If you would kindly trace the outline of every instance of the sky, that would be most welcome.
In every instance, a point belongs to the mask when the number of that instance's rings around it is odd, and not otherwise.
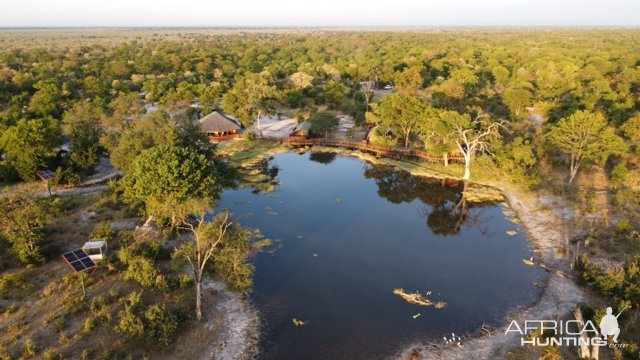
[[[364,26],[640,26],[640,0],[385,0],[321,0],[315,1],[295,0],[82,0],[1,0],[0,13],[0,27],[154,27],[158,26],[225,27],[317,27],[330,26],[341,27]]]

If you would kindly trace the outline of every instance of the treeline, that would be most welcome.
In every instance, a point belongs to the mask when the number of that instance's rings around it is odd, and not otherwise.
[[[570,179],[584,163],[611,154],[623,154],[628,149],[607,133],[602,142],[613,140],[618,145],[593,151],[571,165],[571,158],[581,156],[554,140],[546,141],[541,135],[561,119],[568,119],[578,111],[587,112],[583,116],[601,117],[614,134],[637,146],[640,81],[640,33],[636,30],[498,30],[415,32],[323,32],[245,33],[204,36],[186,35],[180,40],[155,37],[114,44],[56,46],[55,41],[46,49],[27,46],[3,49],[0,58],[0,148],[2,152],[1,179],[34,179],[35,169],[45,167],[60,168],[59,180],[71,183],[92,170],[101,152],[107,151],[119,168],[132,161],[122,157],[123,149],[142,146],[146,127],[173,127],[179,123],[220,107],[248,125],[259,112],[273,112],[282,107],[299,109],[301,114],[324,106],[353,115],[360,124],[365,124],[367,111],[375,115],[376,88],[393,83],[397,92],[436,110],[421,118],[415,109],[408,109],[410,126],[402,126],[389,112],[388,123],[375,134],[383,141],[425,147],[442,152],[455,151],[457,146],[436,135],[451,129],[440,129],[435,118],[455,117],[452,110],[473,120],[481,113],[493,122],[508,120],[510,132],[497,147],[508,147],[499,157],[504,166],[533,172],[530,158],[562,153],[571,167]],[[548,121],[542,132],[525,131],[527,110]],[[158,104],[163,111],[147,114],[141,100]],[[64,142],[71,156],[61,156],[59,149]],[[546,154],[534,148],[549,143]],[[380,125],[375,119],[370,125]]]

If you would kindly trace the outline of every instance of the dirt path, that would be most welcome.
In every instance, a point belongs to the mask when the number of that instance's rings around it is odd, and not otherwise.
[[[510,205],[517,214],[523,228],[527,231],[535,249],[535,262],[544,264],[546,268],[550,269],[548,282],[541,297],[533,304],[523,309],[516,310],[508,319],[521,321],[525,319],[552,319],[568,315],[572,310],[575,303],[585,301],[587,295],[572,279],[563,275],[570,272],[570,259],[563,253],[573,232],[569,229],[568,221],[572,215],[571,209],[567,208],[559,198],[546,196],[537,198],[519,194],[512,189],[502,188]],[[473,359],[504,358],[508,349],[520,346],[518,337],[504,335],[506,323],[485,336],[472,338],[462,341],[461,346],[437,344],[417,344],[402,351],[396,358],[400,359]]]
[[[102,183],[106,181],[123,174],[122,172],[114,167],[106,157],[101,157],[94,170],[95,172],[93,175],[83,178],[77,186],[73,187],[52,187],[51,190],[52,195],[62,195],[60,196],[71,195],[84,194],[103,190],[108,188],[108,185]],[[48,191],[44,185],[42,189],[37,192],[37,196],[43,197],[48,196]]]

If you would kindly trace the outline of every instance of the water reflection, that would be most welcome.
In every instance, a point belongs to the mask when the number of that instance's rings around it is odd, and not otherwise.
[[[337,155],[337,153],[333,152],[311,152],[309,156],[309,160],[326,165],[331,163],[336,159]]]
[[[474,213],[469,210],[475,207],[483,207],[483,204],[470,203],[463,197],[465,183],[449,179],[430,179],[413,176],[407,171],[399,170],[389,166],[367,164],[363,175],[368,179],[374,179],[378,189],[378,195],[395,204],[399,204],[404,202],[409,203],[417,199],[426,205],[419,212],[425,217],[427,226],[436,234],[443,235],[454,235],[460,232],[462,225],[480,225],[480,212]]]

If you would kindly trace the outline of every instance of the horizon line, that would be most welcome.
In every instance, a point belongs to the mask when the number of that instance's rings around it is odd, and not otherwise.
[[[81,25],[77,26],[69,25],[19,26],[0,26],[0,30],[5,30],[56,29],[122,29],[133,30],[156,29],[241,29],[307,29],[311,30],[334,29],[385,29],[389,28],[398,29],[439,29],[474,28],[502,28],[519,29],[542,28],[632,28],[640,28],[640,24],[617,24],[563,25],[481,25],[476,25],[272,25],[264,25],[260,26],[248,25],[211,26],[207,25],[140,25]]]

